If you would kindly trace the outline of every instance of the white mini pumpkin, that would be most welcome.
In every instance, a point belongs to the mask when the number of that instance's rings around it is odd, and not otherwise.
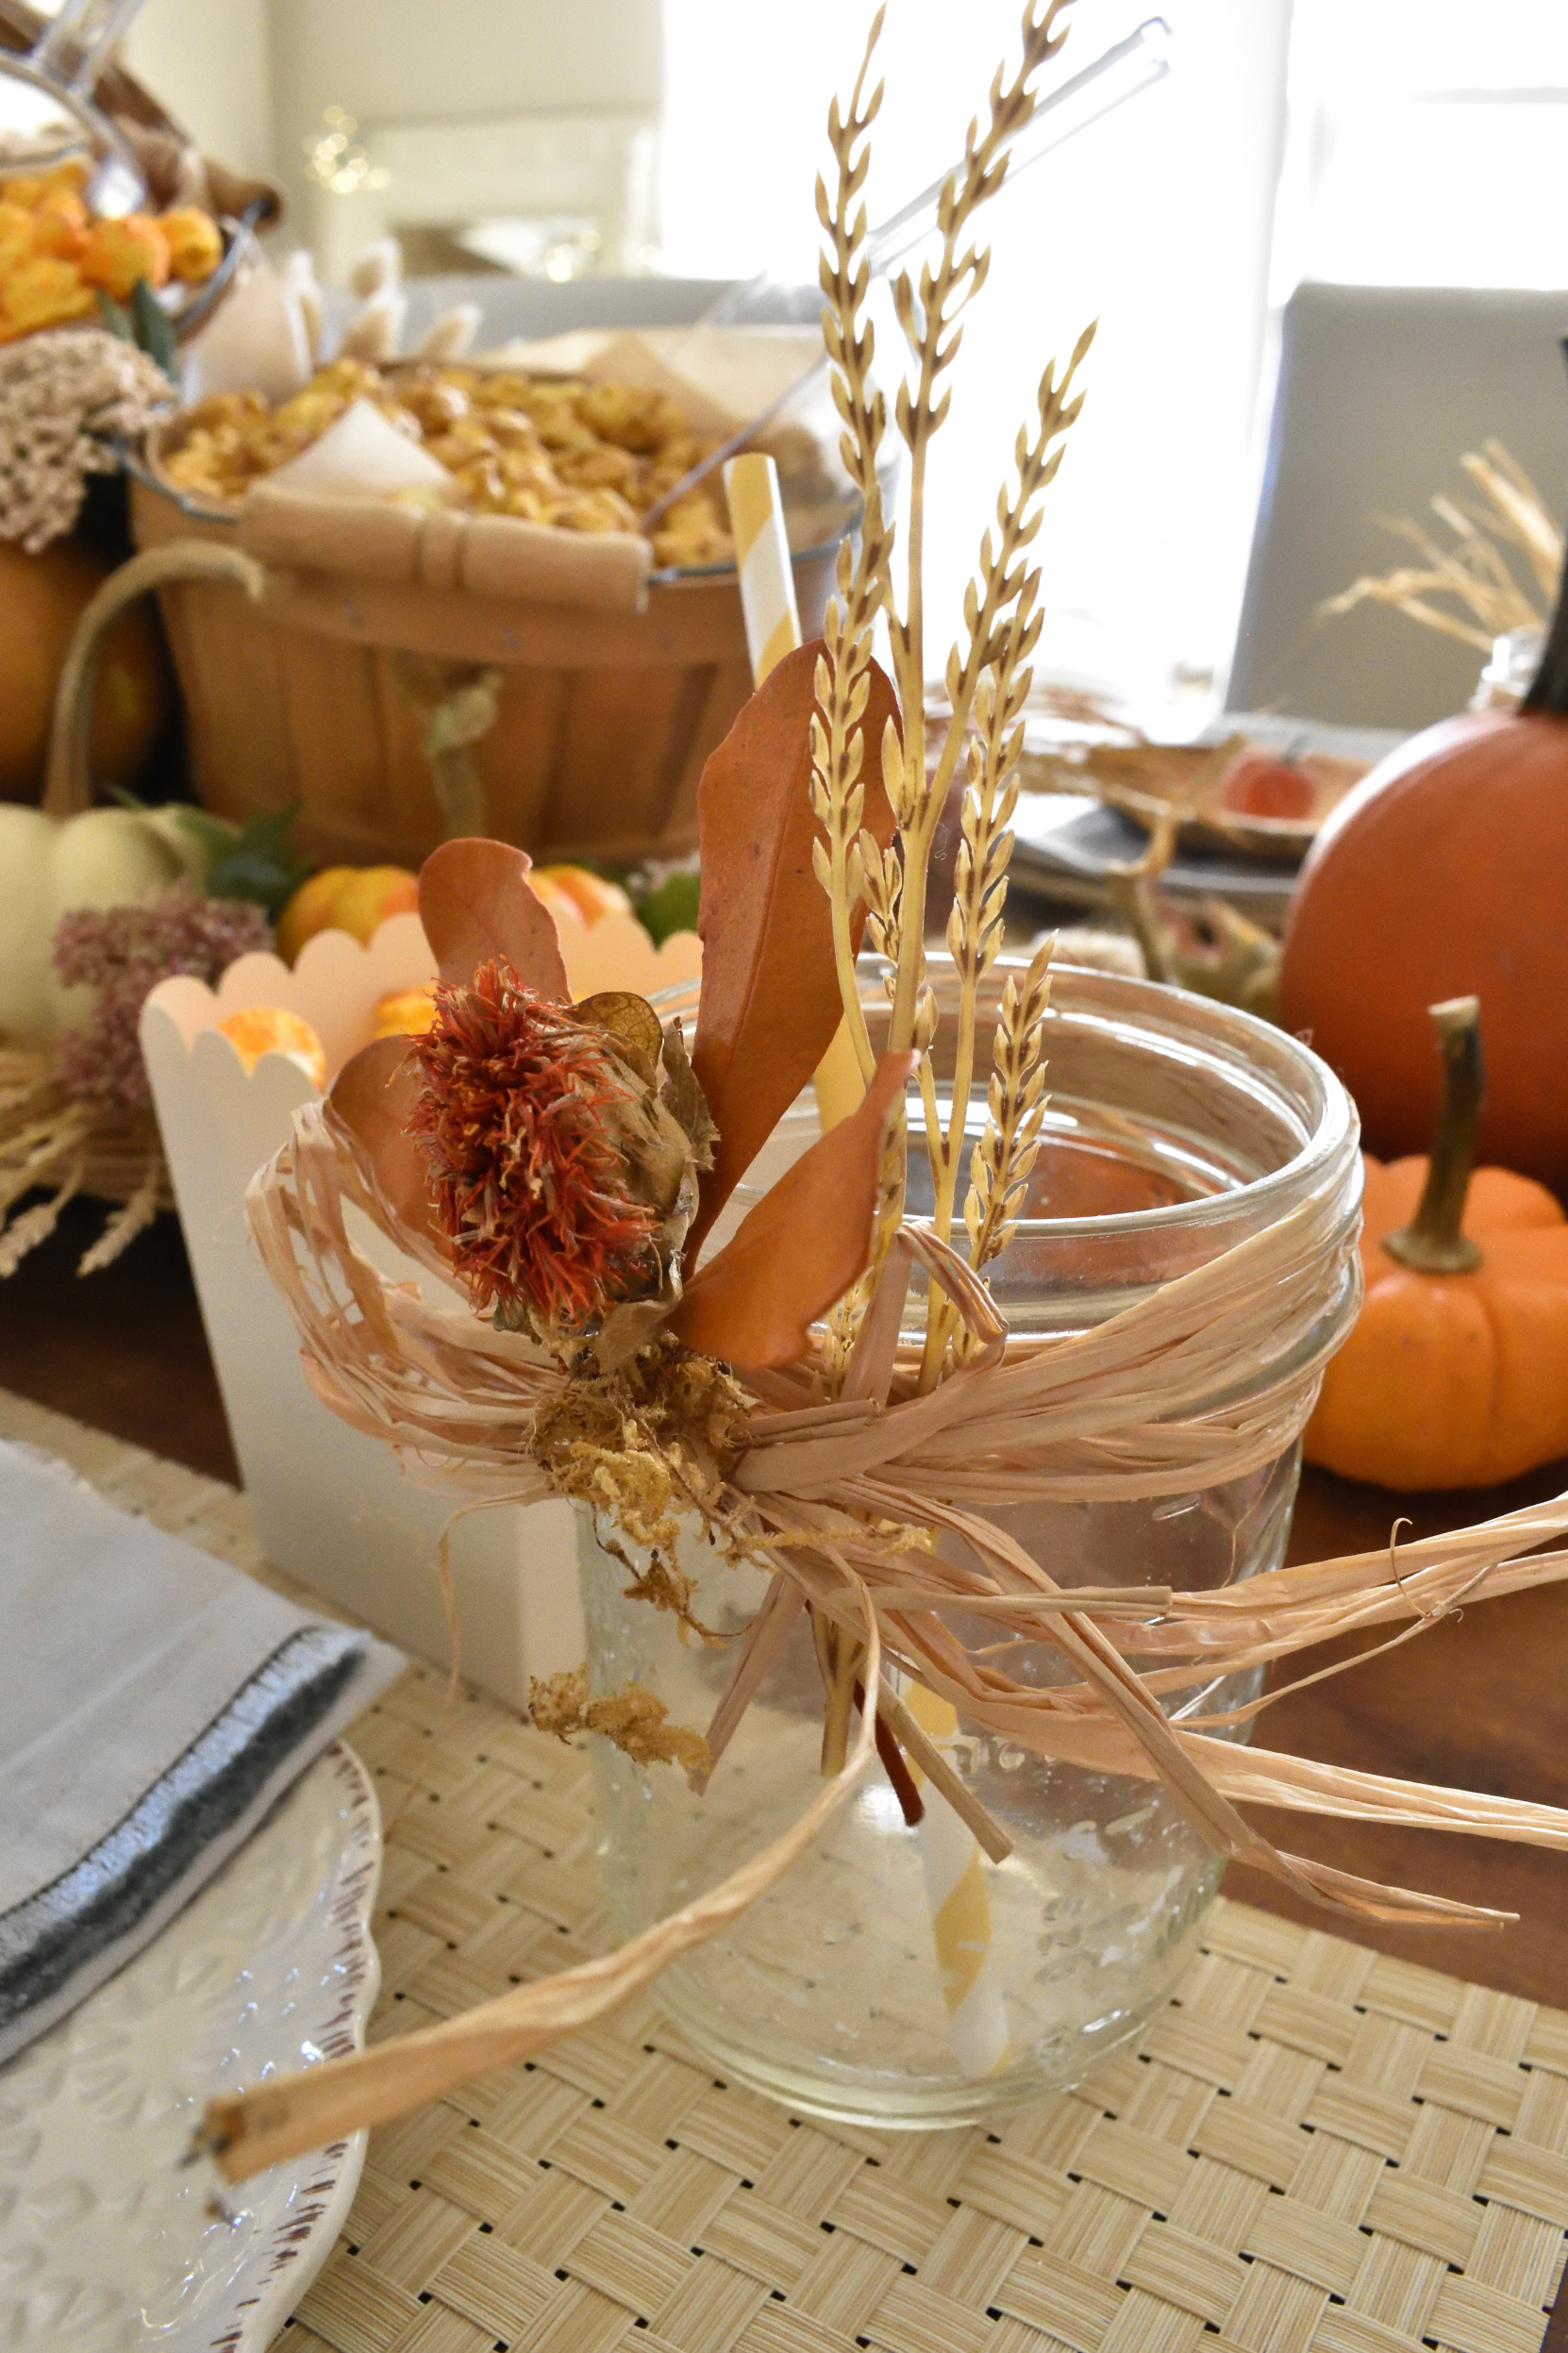
[[[61,986],[51,960],[53,936],[61,914],[78,908],[103,909],[136,901],[147,893],[186,878],[203,889],[211,857],[194,829],[184,825],[178,805],[145,810],[92,807],[90,747],[93,696],[107,636],[125,607],[168,580],[197,578],[240,587],[255,600],[262,594],[263,574],[239,551],[197,542],[178,542],[131,558],[101,586],[80,617],[58,679],[42,809],[0,803],[0,1038],[35,1044],[85,1019],[93,993]]]
[[[75,908],[101,909],[134,901],[148,892],[187,877],[201,886],[208,861],[205,850],[172,809],[142,812],[117,808],[94,809],[62,821],[31,808],[0,803],[0,1035],[35,1043],[82,1017],[92,992],[63,987],[54,971],[50,947],[59,916]]]

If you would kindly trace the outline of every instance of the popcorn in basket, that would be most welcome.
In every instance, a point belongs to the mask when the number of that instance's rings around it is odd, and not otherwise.
[[[303,845],[318,859],[417,862],[444,837],[492,831],[543,857],[628,863],[692,849],[700,770],[744,700],[750,681],[730,533],[716,476],[680,487],[743,416],[789,390],[813,340],[790,330],[705,334],[694,372],[680,363],[679,334],[570,335],[461,359],[375,360],[342,352],[282,399],[227,385],[148,434],[132,495],[133,530],[142,548],[201,538],[245,552],[268,570],[261,609],[168,584],[162,599],[191,720],[193,764],[205,803],[229,818],[299,799]],[[801,425],[785,417],[759,429],[783,471],[795,593],[813,626],[827,596],[836,551],[859,510],[856,489]]]

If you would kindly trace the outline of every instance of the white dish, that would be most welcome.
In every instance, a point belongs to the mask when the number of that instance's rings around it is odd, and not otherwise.
[[[1062,902],[1102,907],[1108,902],[1107,876],[1113,865],[1124,866],[1139,859],[1148,837],[1127,817],[1090,796],[1052,793],[1023,797],[1014,819],[1016,837],[1011,874],[1022,889],[1041,892]],[[1216,855],[1178,853],[1159,876],[1159,888],[1168,897],[1192,907],[1211,895],[1220,894],[1266,927],[1282,927],[1295,876],[1293,870]]]
[[[213,2168],[179,2165],[209,2094],[361,2046],[380,1969],[368,1926],[382,1857],[375,1793],[359,1761],[339,1742],[300,1779],[252,1838],[145,1951],[0,2073],[0,2350],[37,2353],[261,2353],[329,2252],[348,2213],[363,2161],[363,2133],[225,2193],[230,2220],[212,2212]]]

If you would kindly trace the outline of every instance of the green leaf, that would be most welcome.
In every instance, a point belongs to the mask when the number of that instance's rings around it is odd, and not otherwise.
[[[700,877],[694,869],[667,875],[651,893],[633,894],[634,911],[657,946],[678,931],[696,931],[699,906]]]
[[[178,357],[173,326],[167,314],[158,303],[149,281],[143,278],[137,281],[132,292],[131,315],[134,325],[134,342],[156,361],[177,389],[180,374]]]
[[[239,828],[203,810],[181,809],[181,822],[212,850],[212,859],[206,884],[208,896],[246,900],[260,905],[275,923],[291,896],[313,869],[293,850],[290,833],[301,808],[298,801],[282,811],[252,813]]]
[[[170,809],[176,822],[189,832],[213,856],[223,853],[241,840],[241,827],[230,821],[220,818],[201,809],[186,804],[170,804]],[[118,792],[116,795],[130,806],[130,796]]]
[[[121,340],[134,345],[137,340],[130,318],[125,309],[100,290],[95,297],[107,330]]]

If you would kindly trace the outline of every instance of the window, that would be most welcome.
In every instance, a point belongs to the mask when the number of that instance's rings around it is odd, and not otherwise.
[[[1479,9],[1468,0],[1296,0],[1289,81],[1289,138],[1276,265],[1276,292],[1280,298],[1302,277],[1367,284],[1557,289],[1568,284],[1568,10],[1560,0],[1490,0]]]
[[[1280,157],[1288,0],[1164,0],[1173,33],[1171,75],[1026,175],[983,221],[994,252],[991,280],[970,314],[932,498],[927,580],[936,596],[927,653],[936,670],[959,616],[962,587],[1046,359],[1066,353],[1088,318],[1102,321],[1086,375],[1087,406],[1049,502],[1039,548],[1050,609],[1041,659],[1073,675],[1163,692],[1175,670],[1209,672],[1227,656],[1252,523],[1254,413],[1262,345],[1273,201]],[[763,266],[813,277],[817,232],[810,200],[830,92],[849,88],[871,8],[800,0],[787,17],[721,0],[665,0],[662,267],[680,274],[747,275]],[[959,153],[967,118],[981,106],[996,61],[1017,43],[1017,0],[892,0],[882,56],[889,97],[873,142],[872,217],[883,216]],[[1131,0],[1080,0],[1059,72],[1085,64],[1152,10]]]

